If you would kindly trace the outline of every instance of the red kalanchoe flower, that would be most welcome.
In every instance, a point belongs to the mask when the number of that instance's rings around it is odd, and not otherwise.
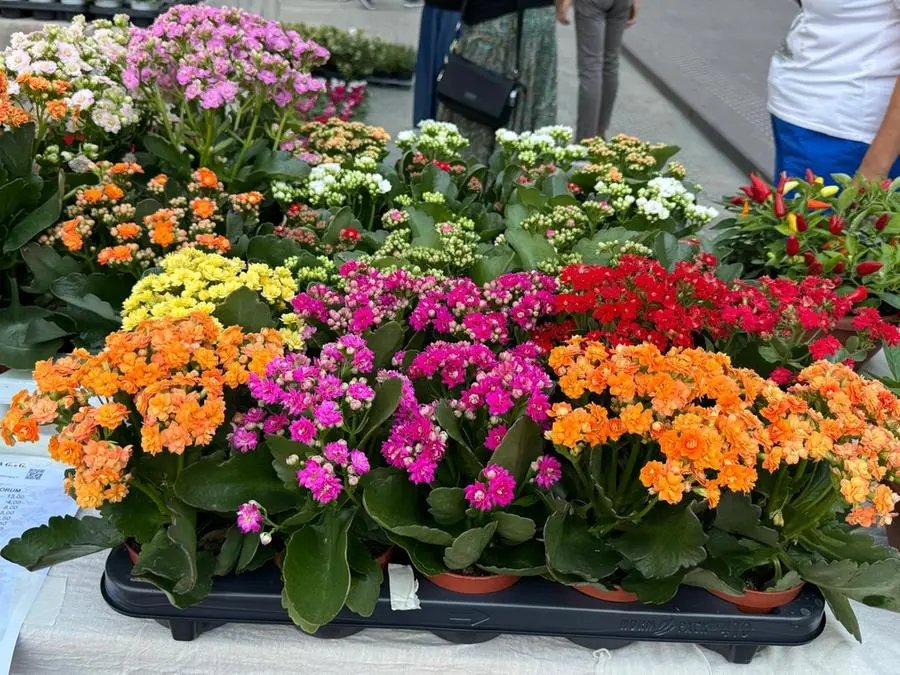
[[[858,264],[856,268],[856,273],[860,276],[867,276],[876,273],[883,267],[883,263],[876,261],[867,261]]]
[[[786,387],[793,383],[795,376],[791,371],[783,367],[776,367],[769,376],[769,379],[773,381],[781,387]]]
[[[339,231],[339,236],[342,240],[355,242],[360,240],[361,236],[358,230],[352,227],[348,227],[343,229]]]
[[[809,345],[809,351],[814,360],[820,360],[825,359],[835,354],[840,350],[842,346],[838,339],[830,335],[819,339]]]

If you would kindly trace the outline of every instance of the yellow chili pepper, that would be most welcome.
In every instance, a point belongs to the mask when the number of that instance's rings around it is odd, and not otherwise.
[[[750,204],[748,200],[745,200],[743,204],[741,215],[745,217],[749,214],[750,210]]]
[[[822,197],[827,198],[835,195],[839,191],[839,187],[834,185],[829,185],[831,186],[826,186],[821,189],[819,193]]]
[[[782,194],[787,194],[793,190],[797,187],[798,183],[797,181],[787,181],[783,187]]]
[[[797,223],[797,218],[796,214],[791,212],[787,214],[786,218],[788,227],[789,227],[790,231],[794,233],[798,232]]]

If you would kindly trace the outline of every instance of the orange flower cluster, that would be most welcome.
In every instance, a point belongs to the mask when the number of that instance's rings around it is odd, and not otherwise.
[[[0,425],[0,433],[7,444],[37,440],[40,425],[55,423],[58,432],[50,442],[50,456],[75,468],[66,481],[66,489],[81,507],[96,508],[106,502],[118,502],[128,494],[129,466],[134,447],[153,455],[165,451],[181,455],[187,448],[207,446],[226,419],[225,391],[245,384],[251,372],[262,375],[268,362],[284,352],[279,332],[267,328],[256,334],[245,334],[236,326],[223,329],[209,316],[199,313],[179,319],[155,319],[144,322],[133,331],[121,331],[108,335],[104,349],[95,356],[81,349],[54,361],[40,361],[35,368],[36,393],[19,392]]]
[[[10,99],[8,91],[8,80],[4,72],[0,71],[0,127],[6,126],[15,128],[23,125],[31,121],[31,117],[28,112],[13,103]]]
[[[195,247],[206,251],[224,253],[230,249],[230,241],[216,230],[223,230],[226,216],[231,209],[256,217],[263,197],[257,193],[227,195],[214,172],[208,169],[199,169],[194,174],[186,196],[169,199],[164,207],[142,217],[138,217],[132,178],[144,172],[138,164],[121,163],[105,166],[99,185],[77,189],[74,205],[68,208],[68,218],[40,238],[41,243],[48,245],[57,244],[69,254],[77,254],[102,267],[116,267],[140,277],[144,270],[157,264],[166,254],[184,247]],[[168,182],[166,175],[159,175],[148,181],[148,191],[161,197]]]
[[[797,464],[800,460],[828,461],[842,478],[842,496],[857,508],[848,518],[855,523],[889,522],[896,497],[880,482],[900,464],[900,446],[896,432],[900,403],[878,383],[868,383],[843,366],[819,363],[802,372],[798,385],[787,392],[749,370],[732,367],[728,356],[699,349],[674,349],[663,355],[654,345],[619,346],[611,351],[601,344],[576,338],[550,352],[550,364],[558,376],[561,390],[570,399],[584,402],[579,407],[559,402],[550,411],[554,420],[549,438],[575,455],[588,447],[616,441],[625,436],[660,449],[661,458],[648,460],[640,470],[640,481],[663,501],[677,504],[689,490],[702,494],[714,508],[723,489],[748,493],[755,487],[759,469],[773,472],[784,464]],[[860,405],[870,405],[863,420]]]
[[[77,107],[70,109],[64,100],[66,95],[72,88],[71,82],[61,79],[49,79],[45,77],[28,73],[22,73],[17,76],[16,81],[20,87],[20,94],[32,102],[35,116],[42,121],[63,119],[70,111],[73,119],[77,119],[80,112]]]

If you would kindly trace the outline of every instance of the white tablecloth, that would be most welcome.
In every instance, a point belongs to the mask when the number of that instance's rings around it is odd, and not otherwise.
[[[859,646],[830,616],[825,632],[811,644],[792,648],[766,648],[748,665],[730,664],[716,653],[688,644],[636,643],[615,651],[592,651],[559,638],[505,636],[477,645],[452,645],[426,632],[370,630],[339,640],[316,639],[288,626],[227,625],[208,632],[191,642],[173,642],[168,630],[152,621],[122,617],[106,605],[98,589],[106,555],[102,553],[53,568],[21,632],[10,672],[25,675],[44,673],[86,674],[123,673],[237,673],[241,674],[287,672],[346,675],[367,674],[515,675],[540,674],[690,675],[706,673],[746,675],[801,673],[875,674],[900,672],[900,615],[856,605],[865,643]]]

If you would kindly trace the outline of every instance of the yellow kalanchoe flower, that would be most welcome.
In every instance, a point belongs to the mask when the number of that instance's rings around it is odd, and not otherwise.
[[[123,329],[132,330],[142,321],[150,318],[183,317],[198,311],[209,315],[213,314],[219,304],[238,288],[245,287],[258,293],[276,311],[287,310],[288,302],[297,294],[297,284],[287,267],[273,267],[260,263],[246,263],[240,259],[230,258],[214,253],[206,253],[194,248],[184,248],[165,257],[161,263],[161,272],[146,276],[139,280],[123,304]],[[295,349],[302,346],[300,321],[295,315],[289,313],[282,316],[282,333],[288,346]]]

